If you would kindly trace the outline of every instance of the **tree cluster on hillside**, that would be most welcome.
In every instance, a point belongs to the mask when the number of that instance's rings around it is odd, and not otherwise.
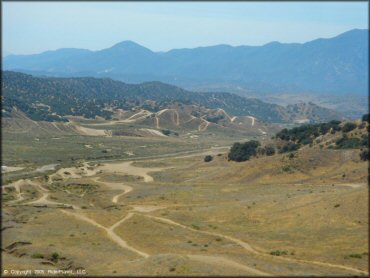
[[[234,143],[229,152],[228,157],[231,160],[239,162],[249,160],[251,156],[255,156],[257,152],[257,148],[260,146],[260,142],[254,140],[243,143]]]
[[[327,123],[313,124],[304,125],[290,129],[284,129],[276,134],[276,138],[280,138],[281,140],[294,142],[295,143],[306,145],[312,143],[314,138],[318,137],[318,136],[327,134],[329,132],[334,133],[341,130],[340,123],[342,122],[334,120]]]
[[[284,129],[277,133],[272,139],[275,139],[275,143],[260,147],[260,142],[256,141],[251,141],[244,143],[234,143],[229,153],[229,160],[242,161],[249,160],[251,156],[260,155],[264,155],[268,156],[273,155],[278,151],[278,153],[284,153],[297,151],[304,145],[312,146],[314,142],[318,144],[323,139],[317,138],[329,133],[334,135],[336,139],[333,144],[326,142],[326,145],[330,144],[328,148],[335,149],[361,149],[360,158],[363,160],[369,160],[369,134],[364,134],[364,128],[369,125],[366,123],[369,119],[369,115],[367,114],[362,117],[362,124],[358,125],[353,122],[347,122],[343,124],[339,121],[331,121],[327,123],[313,124],[308,124],[290,129]],[[320,148],[325,147],[321,143]]]

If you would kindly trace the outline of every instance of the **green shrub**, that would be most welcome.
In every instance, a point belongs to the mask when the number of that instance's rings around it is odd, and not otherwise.
[[[370,160],[369,151],[370,150],[363,150],[360,154],[360,159],[364,161],[366,161]]]
[[[210,155],[208,155],[204,157],[204,162],[209,162],[213,160],[213,157]]]
[[[271,156],[275,154],[275,148],[272,146],[266,146],[265,149],[265,153],[267,156]]]
[[[307,145],[312,143],[313,141],[313,139],[311,138],[305,138],[300,141],[300,143],[304,144],[302,145]]]
[[[283,146],[280,150],[280,153],[291,152],[291,151],[295,151],[299,149],[300,145],[295,143],[289,142]]]
[[[162,133],[167,136],[171,134],[171,131],[167,129],[163,130],[162,129]]]
[[[43,259],[44,257],[44,255],[40,253],[35,253],[31,255],[31,258],[38,258]]]
[[[217,123],[216,124],[221,120],[225,118],[225,116],[221,114],[221,115],[214,116],[210,116],[206,117],[206,120],[213,123]]]
[[[286,255],[288,254],[288,251],[284,250],[274,250],[276,251],[271,251],[270,254],[275,256]]]
[[[355,129],[357,126],[356,124],[351,122],[347,122],[347,124],[346,122],[342,129],[343,132],[347,132],[346,133],[351,131]]]
[[[55,252],[51,254],[51,260],[55,262],[57,262],[59,258],[59,254],[56,252]]]
[[[361,145],[361,140],[358,138],[348,138],[348,136],[347,135],[343,135],[343,137],[338,139],[335,143],[336,143],[336,148],[339,149],[350,149],[359,148]]]
[[[257,151],[257,147],[261,146],[260,145],[259,141],[252,140],[244,143],[234,143],[229,152],[228,157],[231,160],[239,162],[249,160],[251,156],[255,156]]]
[[[369,137],[366,133],[366,135],[363,135],[361,141],[361,145],[367,147],[369,147]]]
[[[349,257],[354,258],[362,258],[362,255],[361,254],[353,253],[355,254],[350,254]]]
[[[285,165],[282,167],[282,171],[285,172],[291,172],[292,170],[290,165]]]
[[[200,227],[194,224],[192,224],[193,229],[200,230]]]

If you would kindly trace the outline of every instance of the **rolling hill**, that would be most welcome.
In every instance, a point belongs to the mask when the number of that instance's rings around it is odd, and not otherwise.
[[[124,111],[130,118],[133,114],[144,113],[145,117],[140,118],[157,126],[155,120],[158,116],[162,117],[170,113],[177,113],[176,124],[183,123],[185,118],[189,122],[195,117],[198,121],[221,125],[241,125],[256,118],[260,122],[278,123],[309,122],[317,122],[343,118],[340,114],[332,110],[320,107],[312,103],[290,105],[286,107],[263,102],[257,99],[247,98],[228,93],[201,93],[188,91],[177,87],[157,82],[151,82],[134,85],[108,79],[86,78],[41,78],[21,73],[4,71],[3,76],[3,100],[3,117],[9,117],[14,106],[33,120],[56,121],[68,121],[68,116],[81,116],[88,119],[103,118],[107,120],[124,120],[126,116],[121,117]],[[177,118],[181,114],[181,119]],[[176,116],[171,116],[173,120]]]

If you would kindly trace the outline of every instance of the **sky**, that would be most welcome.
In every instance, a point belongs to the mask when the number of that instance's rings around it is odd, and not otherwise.
[[[117,43],[126,40],[132,40],[154,51],[166,51],[176,48],[190,48],[220,44],[239,45],[261,45],[274,41],[285,43],[297,42],[302,43],[318,38],[329,38],[355,28],[368,29],[368,2],[216,2],[70,2],[6,2],[2,1],[2,45],[3,55],[14,54],[33,54],[61,48],[81,48],[93,50],[108,48]]]

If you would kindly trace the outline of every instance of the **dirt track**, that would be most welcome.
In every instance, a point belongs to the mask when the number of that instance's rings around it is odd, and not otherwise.
[[[109,239],[113,241],[119,246],[135,253],[142,257],[146,258],[150,255],[129,245],[126,241],[116,234],[114,230],[137,213],[142,216],[153,219],[157,221],[183,228],[196,233],[200,233],[224,238],[229,241],[236,243],[247,251],[255,255],[266,257],[272,260],[287,261],[302,264],[308,264],[347,270],[359,274],[367,275],[367,272],[347,266],[315,261],[282,257],[274,257],[259,248],[253,247],[248,243],[237,238],[223,234],[206,231],[197,230],[182,224],[166,218],[151,215],[146,213],[165,207],[145,208],[133,206],[133,210],[138,212],[130,212],[124,217],[109,227],[105,227],[83,214],[79,207],[71,205],[54,202],[47,199],[50,193],[50,191],[37,182],[26,180],[21,180],[3,187],[14,187],[18,195],[18,199],[13,201],[18,203],[24,199],[21,194],[21,185],[28,184],[34,186],[43,196],[37,200],[22,204],[23,205],[55,205],[72,206],[75,211],[61,210],[63,213],[89,223],[100,229],[105,230]],[[169,168],[146,168],[133,166],[131,161],[127,162],[120,162],[101,165],[89,170],[86,163],[83,170],[76,168],[67,168],[58,170],[56,174],[65,178],[78,178],[84,176],[94,176],[101,171],[111,173],[117,173],[144,177],[144,182],[154,182],[154,178],[147,173],[162,171]],[[214,256],[194,255],[190,254],[188,257],[194,260],[201,261],[205,263],[223,265],[232,267],[257,275],[269,275],[267,273],[255,268],[238,263],[223,257]],[[130,186],[120,183],[104,182],[95,176],[94,180],[105,185],[113,190],[123,190],[123,192],[113,196],[112,202],[117,203],[120,197],[127,194],[134,189]],[[364,184],[337,184],[354,188],[362,187]],[[66,176],[64,172],[68,170],[71,173]],[[146,214],[139,213],[144,211]],[[49,177],[53,177],[54,174]]]

